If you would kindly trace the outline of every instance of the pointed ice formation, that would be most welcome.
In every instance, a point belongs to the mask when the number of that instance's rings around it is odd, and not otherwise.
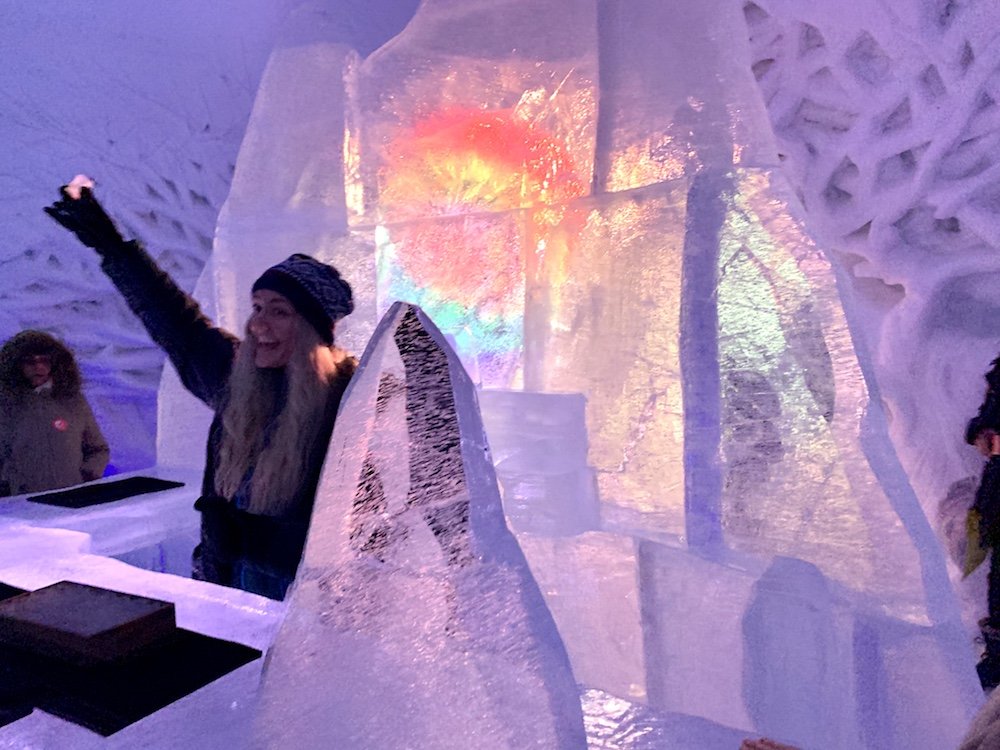
[[[372,338],[342,406],[324,470],[302,567],[291,594],[289,614],[271,652],[262,685],[257,747],[338,748],[508,748],[512,750],[578,750],[586,747],[579,695],[560,636],[515,539],[506,526],[473,385],[443,336],[418,307],[397,302],[389,309]]]

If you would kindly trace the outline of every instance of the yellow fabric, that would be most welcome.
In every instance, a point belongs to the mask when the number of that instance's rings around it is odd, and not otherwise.
[[[989,546],[983,546],[980,531],[981,514],[976,509],[970,509],[967,514],[966,523],[967,540],[965,557],[963,569],[963,578],[967,577],[980,566],[988,555]]]

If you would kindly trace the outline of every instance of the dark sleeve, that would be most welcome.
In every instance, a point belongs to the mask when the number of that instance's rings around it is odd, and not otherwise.
[[[5,473],[6,465],[10,458],[11,450],[10,436],[11,432],[11,428],[9,414],[8,410],[4,404],[0,403],[0,497],[10,496],[11,492],[11,488],[8,481],[4,479]],[[2,392],[0,392],[0,399],[4,398]]]
[[[239,340],[228,332],[216,327],[201,311],[197,303],[174,283],[137,242],[131,241],[112,248],[101,248],[102,269],[120,291],[130,308],[140,319],[150,336],[167,354],[186,388],[198,398],[215,410],[219,409]]]
[[[981,432],[988,429],[1000,432],[1000,356],[991,363],[991,368],[985,375],[987,386],[986,394],[976,416],[971,419],[967,425],[965,437],[967,443],[972,444]]]
[[[109,446],[93,414],[92,410],[86,400],[82,398],[85,421],[85,425],[82,437],[82,449],[83,463],[81,467],[81,476],[84,481],[90,481],[101,477],[107,465],[109,458]]]

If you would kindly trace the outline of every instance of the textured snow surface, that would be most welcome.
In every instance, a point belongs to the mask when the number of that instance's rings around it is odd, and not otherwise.
[[[5,232],[0,254],[0,338],[4,340],[26,326],[52,331],[74,349],[84,374],[86,391],[112,448],[111,464],[123,471],[155,463],[155,399],[163,358],[98,268],[97,256],[52,222],[40,209],[56,198],[58,187],[82,172],[97,179],[99,193],[127,236],[140,238],[184,288],[192,288],[211,249],[218,212],[227,195],[238,150],[283,3],[262,1],[205,3],[194,0],[139,5],[123,0],[95,4],[58,0],[42,4],[15,0],[3,4],[0,52],[0,127],[5,149],[0,161],[0,220]]]

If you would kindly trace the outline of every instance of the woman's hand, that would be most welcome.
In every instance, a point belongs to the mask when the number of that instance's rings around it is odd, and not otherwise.
[[[94,196],[91,189],[92,183],[89,179],[79,176],[60,189],[61,199],[44,209],[47,214],[64,227],[74,233],[83,244],[99,250],[121,246],[124,240],[114,223]]]

